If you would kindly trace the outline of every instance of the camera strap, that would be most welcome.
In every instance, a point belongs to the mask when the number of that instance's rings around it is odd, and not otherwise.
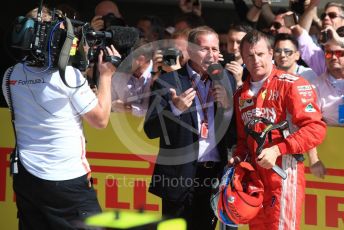
[[[69,87],[72,88],[77,88],[81,86],[79,86],[73,87],[68,84],[65,78],[65,71],[66,67],[68,64],[70,56],[70,52],[73,44],[73,41],[75,37],[72,24],[69,18],[65,17],[65,19],[67,26],[67,32],[65,41],[63,45],[59,56],[58,65],[59,73],[64,84]],[[85,80],[84,84],[86,82]]]
[[[11,114],[11,121],[14,133],[15,141],[15,146],[13,151],[10,156],[10,173],[11,175],[16,174],[18,174],[18,165],[19,155],[17,142],[17,138],[15,124],[15,118],[14,109],[11,92],[11,88],[10,86],[11,82],[10,78],[14,69],[13,65],[12,67],[9,68],[6,77],[6,88],[8,99],[8,103]]]

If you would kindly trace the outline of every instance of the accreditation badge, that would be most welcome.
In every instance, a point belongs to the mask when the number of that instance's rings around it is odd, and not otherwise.
[[[201,125],[201,129],[200,131],[201,137],[205,139],[208,138],[208,123],[206,122],[202,122]]]

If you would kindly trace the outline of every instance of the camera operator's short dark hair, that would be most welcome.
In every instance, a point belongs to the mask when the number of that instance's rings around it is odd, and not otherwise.
[[[280,33],[276,35],[274,41],[275,39],[274,43],[274,47],[276,46],[277,42],[281,41],[285,41],[287,40],[293,43],[293,44],[296,48],[298,51],[299,47],[298,42],[296,38],[291,34],[284,33]]]

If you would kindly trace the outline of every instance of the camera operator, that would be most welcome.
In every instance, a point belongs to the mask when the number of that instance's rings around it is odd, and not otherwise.
[[[104,30],[108,27],[112,25],[117,25],[122,26],[126,25],[119,10],[117,5],[113,1],[105,0],[97,4],[95,8],[95,15],[92,19],[91,22],[91,27],[95,30],[97,31]]]
[[[104,52],[100,51],[98,58],[98,65],[100,76],[98,91],[98,97],[93,93],[80,71],[72,66],[65,67],[65,79],[69,86],[63,83],[58,69],[53,66],[48,69],[41,65],[31,65],[25,60],[8,69],[5,74],[2,86],[7,103],[11,108],[14,131],[16,139],[16,146],[11,155],[11,166],[13,178],[13,188],[15,192],[19,223],[19,229],[86,229],[83,223],[83,219],[90,215],[101,211],[93,186],[90,166],[86,158],[85,141],[82,125],[83,118],[91,126],[97,128],[105,128],[108,124],[111,106],[111,95],[110,91],[111,79],[116,69],[111,63],[102,61]],[[106,48],[108,55],[119,56],[117,50],[112,46]]]

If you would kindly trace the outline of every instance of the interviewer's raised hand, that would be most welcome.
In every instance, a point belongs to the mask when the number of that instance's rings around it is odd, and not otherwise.
[[[174,88],[170,88],[170,90],[172,102],[176,108],[182,112],[186,111],[187,109],[191,107],[193,99],[194,99],[196,95],[196,91],[192,88],[190,88],[178,96],[175,89]]]

